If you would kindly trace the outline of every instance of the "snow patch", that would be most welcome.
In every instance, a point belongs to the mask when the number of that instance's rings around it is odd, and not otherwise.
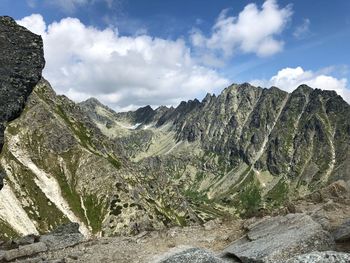
[[[142,123],[137,123],[134,125],[129,125],[123,124],[119,122],[116,123],[123,128],[131,130],[134,130],[138,128]]]

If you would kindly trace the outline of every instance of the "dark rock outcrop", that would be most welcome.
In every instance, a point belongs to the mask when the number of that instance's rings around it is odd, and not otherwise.
[[[43,43],[41,37],[34,34],[25,28],[19,25],[10,17],[4,16],[0,18],[0,152],[4,142],[4,134],[6,123],[18,117],[24,108],[26,100],[31,93],[33,89],[40,79],[45,63],[43,52]],[[2,180],[4,174],[0,166],[0,190],[3,185]]]

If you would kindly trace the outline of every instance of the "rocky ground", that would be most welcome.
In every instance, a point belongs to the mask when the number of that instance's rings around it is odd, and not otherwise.
[[[144,263],[156,261],[163,253],[175,248],[178,250],[191,247],[198,247],[208,249],[218,253],[234,240],[238,238],[242,235],[241,221],[239,220],[232,222],[222,222],[217,220],[208,223],[203,226],[184,227],[184,228],[177,227],[162,231],[142,232],[135,236],[125,237],[109,237],[84,241],[83,242],[82,237],[76,236],[72,244],[61,240],[56,240],[56,246],[66,248],[56,250],[56,248],[49,248],[43,253],[37,253],[33,248],[33,254],[19,262],[48,262],[58,260],[58,262],[121,262],[119,263],[135,262]],[[33,244],[39,244],[40,242],[47,243],[39,238],[38,242]],[[66,239],[71,239],[70,234],[66,233]],[[17,250],[17,254],[20,255]]]
[[[350,188],[344,181],[339,181],[298,201],[271,215],[246,219],[214,220],[200,226],[182,227],[171,228],[163,231],[156,231],[142,232],[134,236],[122,237],[109,237],[87,240],[79,233],[77,224],[70,224],[60,228],[49,234],[42,236],[30,236],[4,243],[0,247],[0,256],[1,262],[125,262],[145,263],[152,262],[162,263],[183,262],[214,262],[288,262],[292,263],[305,262],[350,262]]]

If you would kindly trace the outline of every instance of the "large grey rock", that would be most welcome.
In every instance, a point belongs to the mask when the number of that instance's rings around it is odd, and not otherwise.
[[[343,242],[350,241],[350,220],[347,220],[332,232],[333,237],[336,242]]]
[[[237,256],[242,262],[280,262],[299,254],[302,254],[317,250],[321,251],[328,250],[332,250],[334,246],[334,241],[329,233],[323,230],[320,224],[316,223],[310,216],[303,214],[287,214],[289,215],[262,219],[248,227],[249,232],[242,238],[232,244],[224,250],[224,254]]]
[[[68,224],[60,226],[57,229],[50,233],[42,236],[40,238],[40,242],[42,242],[46,244],[49,250],[57,250],[73,246],[77,244],[78,244],[84,240],[84,236],[79,232],[79,224],[75,223],[68,223]]]
[[[190,248],[182,250],[182,251],[171,254],[156,262],[159,263],[224,263],[225,261],[217,257],[211,253],[205,250],[197,248]]]
[[[38,253],[47,251],[47,247],[45,243],[41,242],[37,242],[39,243],[36,243],[24,246],[20,246],[19,248],[7,251],[5,251],[4,256],[5,263],[7,261],[12,261],[12,260],[24,257],[29,257],[38,254]]]
[[[12,241],[13,244],[18,246],[22,246],[32,244],[38,242],[39,238],[39,236],[32,234],[30,234]]]
[[[41,77],[42,70],[45,64],[43,52],[43,43],[41,37],[34,34],[25,28],[17,24],[12,18],[5,16],[1,16],[0,19],[0,152],[4,142],[4,132],[6,122],[10,121],[18,117],[24,108],[26,100]],[[0,190],[3,185],[2,179],[5,175],[0,166]]]
[[[350,261],[350,254],[331,251],[326,251],[328,252],[314,252],[307,254],[297,256],[287,261],[287,263],[349,263]]]

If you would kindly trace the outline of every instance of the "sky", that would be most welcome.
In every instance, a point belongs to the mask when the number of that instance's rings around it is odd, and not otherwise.
[[[208,92],[218,94],[230,84],[247,82],[264,87],[276,86],[289,92],[293,91],[299,85],[305,83],[314,88],[335,90],[350,104],[350,0],[344,0],[209,0],[18,0],[0,0],[0,14],[12,16],[20,24],[43,37],[46,65],[43,74],[58,94],[64,94],[75,101],[81,101],[93,96],[118,111],[132,110],[142,106],[176,105],[183,100],[202,99]]]

